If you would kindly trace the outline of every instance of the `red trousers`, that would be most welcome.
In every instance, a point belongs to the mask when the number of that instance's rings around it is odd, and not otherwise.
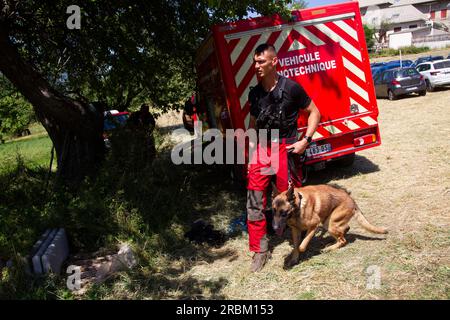
[[[288,189],[289,179],[293,182],[295,187],[300,187],[302,178],[299,155],[287,153],[286,146],[296,142],[296,138],[282,138],[280,142],[271,142],[258,144],[255,151],[250,156],[250,160],[248,169],[247,218],[249,238],[249,245],[250,251],[257,252],[264,252],[268,250],[268,243],[266,221],[264,213],[267,203],[267,190],[270,184],[272,177],[276,176],[276,188],[280,193]]]

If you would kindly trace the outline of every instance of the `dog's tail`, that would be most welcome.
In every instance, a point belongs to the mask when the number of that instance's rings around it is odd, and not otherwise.
[[[356,208],[355,217],[358,223],[365,229],[373,233],[380,234],[386,234],[388,233],[387,229],[379,227],[374,226],[371,224],[369,222],[365,217],[358,206],[356,206]]]

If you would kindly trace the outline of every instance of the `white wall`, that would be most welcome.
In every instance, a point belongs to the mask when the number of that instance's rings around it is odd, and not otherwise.
[[[446,40],[444,41],[439,41],[427,42],[415,43],[414,46],[419,47],[428,47],[432,49],[439,49],[444,48],[448,46],[450,46],[450,40]]]
[[[389,48],[396,49],[403,47],[407,47],[412,45],[412,33],[410,32],[404,32],[406,33],[392,34],[389,37]]]

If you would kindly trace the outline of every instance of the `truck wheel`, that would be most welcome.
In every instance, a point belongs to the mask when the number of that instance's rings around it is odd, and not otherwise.
[[[396,97],[392,90],[388,90],[388,99],[391,101],[396,100]]]
[[[429,92],[433,92],[434,90],[434,86],[433,88],[429,80],[426,80],[426,90]]]
[[[355,153],[350,153],[352,154],[345,155],[341,157],[337,160],[336,159],[336,164],[341,167],[348,167],[353,165],[355,158]]]

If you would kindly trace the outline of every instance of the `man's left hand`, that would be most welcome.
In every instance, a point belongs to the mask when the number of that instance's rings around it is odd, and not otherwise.
[[[308,146],[308,143],[306,139],[301,139],[301,140],[296,142],[296,143],[286,146],[287,151],[292,150],[292,153],[299,154],[303,154]]]

